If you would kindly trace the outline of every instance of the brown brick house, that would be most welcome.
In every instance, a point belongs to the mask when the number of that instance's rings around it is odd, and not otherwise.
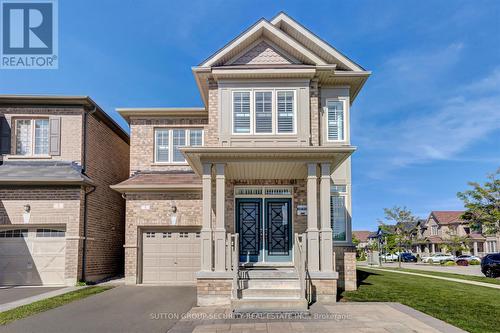
[[[123,271],[124,200],[120,195],[108,187],[128,177],[129,153],[129,139],[127,134],[95,103],[89,97],[9,96],[0,96],[1,163],[0,168],[0,285],[73,285],[80,279],[93,281],[118,274]]]
[[[358,65],[285,14],[281,13],[272,20],[260,20],[192,70],[204,104],[202,108],[138,108],[117,110],[130,123],[131,133],[130,179],[114,186],[126,199],[125,277],[128,284],[197,284],[199,305],[230,304],[239,309],[302,309],[313,299],[335,303],[338,288],[356,289],[355,252],[351,239],[351,154],[356,150],[350,143],[350,107],[370,74]]]

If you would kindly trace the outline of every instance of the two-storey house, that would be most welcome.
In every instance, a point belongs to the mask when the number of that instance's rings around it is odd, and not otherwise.
[[[129,122],[131,130],[130,178],[113,187],[126,197],[125,279],[129,284],[197,284],[198,305],[231,304],[237,309],[304,309],[312,299],[336,302],[337,288],[356,289],[355,250],[351,241],[351,155],[356,149],[350,142],[350,108],[370,73],[285,14],[281,13],[271,20],[261,19],[192,70],[204,104],[201,108],[139,108],[118,110]]]
[[[123,269],[124,201],[119,194],[108,186],[128,178],[129,150],[129,137],[96,103],[87,97],[27,96],[2,96],[0,100],[0,285],[73,285],[79,280],[94,281],[121,273]]]
[[[495,252],[497,248],[497,241],[495,236],[485,235],[480,232],[471,229],[468,222],[464,221],[461,217],[465,211],[432,211],[427,219],[418,223],[416,235],[414,243],[414,249],[416,253],[424,253],[449,252],[449,247],[447,246],[452,238],[463,241],[464,252],[478,256],[487,253]]]

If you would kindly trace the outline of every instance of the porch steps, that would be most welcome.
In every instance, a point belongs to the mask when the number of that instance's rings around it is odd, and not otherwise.
[[[303,312],[307,311],[308,305],[307,301],[302,295],[299,277],[294,267],[284,267],[282,268],[244,268],[239,270],[238,289],[238,299],[232,301],[232,307],[235,312]]]

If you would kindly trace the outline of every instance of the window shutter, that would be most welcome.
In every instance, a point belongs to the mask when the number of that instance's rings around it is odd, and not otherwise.
[[[50,117],[50,123],[49,128],[50,132],[49,141],[49,154],[52,155],[60,155],[61,151],[61,117]]]
[[[2,115],[0,118],[0,153],[3,154],[10,154],[11,150],[11,129],[8,123],[6,118]]]
[[[328,113],[328,140],[335,141],[340,141],[344,140],[344,117],[343,102],[339,101],[332,101],[327,103]]]
[[[278,133],[294,133],[294,95],[293,91],[281,91],[277,93],[277,99],[278,101],[277,105],[277,109]]]
[[[234,133],[250,133],[250,92],[235,92],[233,96],[233,129]]]
[[[255,129],[256,133],[272,133],[272,92],[255,92]]]

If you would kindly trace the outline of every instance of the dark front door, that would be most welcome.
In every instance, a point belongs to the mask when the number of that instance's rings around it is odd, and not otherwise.
[[[240,237],[240,262],[288,262],[292,261],[292,220],[291,199],[286,198],[253,199],[239,198],[236,201],[236,227]]]

